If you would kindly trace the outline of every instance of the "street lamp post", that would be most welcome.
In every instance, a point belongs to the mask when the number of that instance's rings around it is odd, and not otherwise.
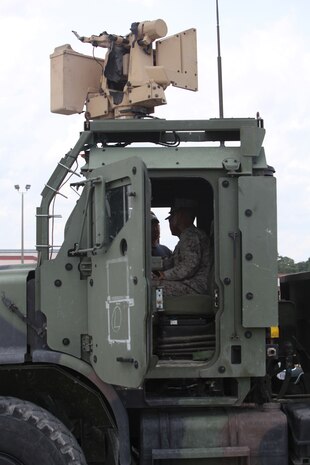
[[[18,185],[14,185],[14,187],[21,195],[21,262],[23,265],[24,261],[24,194],[29,190],[31,186],[30,184],[26,184],[25,186],[25,190],[24,191],[20,190],[20,186]]]

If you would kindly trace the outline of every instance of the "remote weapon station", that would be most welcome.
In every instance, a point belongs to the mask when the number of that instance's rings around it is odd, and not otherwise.
[[[105,57],[99,59],[75,52],[69,45],[56,48],[51,57],[51,111],[67,115],[85,112],[84,129],[75,145],[60,161],[43,189],[41,206],[37,209],[37,247],[39,258],[36,268],[27,265],[0,267],[0,465],[118,465],[190,465],[262,465],[295,465],[310,463],[310,355],[308,302],[310,277],[307,273],[283,277],[280,302],[277,272],[276,210],[276,182],[262,146],[265,130],[261,118],[219,118],[189,121],[151,118],[156,106],[166,104],[165,90],[170,85],[197,91],[196,30],[190,29],[167,38],[167,28],[163,19],[133,23],[127,36],[104,33],[85,38],[75,34],[82,42],[108,49]],[[164,288],[155,284],[152,278],[162,267],[163,260],[151,254],[151,209],[172,207],[177,199],[187,199],[195,205],[196,225],[209,236],[208,293],[166,296]],[[63,243],[56,257],[52,256],[53,202],[68,176],[73,181],[71,185],[80,195],[66,223]],[[80,177],[75,178],[77,160],[81,161]]]

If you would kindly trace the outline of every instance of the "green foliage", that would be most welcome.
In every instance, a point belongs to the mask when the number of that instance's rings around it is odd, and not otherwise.
[[[292,273],[296,272],[296,265],[293,259],[289,258],[290,257],[282,256],[278,255],[278,272],[282,274]]]
[[[297,273],[298,272],[310,271],[310,256],[307,261],[304,261],[295,263],[294,260],[288,257],[278,255],[278,270],[279,274]]]

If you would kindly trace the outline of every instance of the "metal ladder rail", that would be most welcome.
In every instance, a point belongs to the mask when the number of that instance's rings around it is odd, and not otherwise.
[[[49,258],[49,251],[50,247],[49,240],[49,220],[51,216],[49,213],[49,207],[54,197],[56,196],[61,185],[81,151],[85,148],[85,146],[91,142],[93,134],[90,130],[82,132],[78,141],[74,147],[61,159],[43,190],[41,194],[42,198],[41,205],[37,208],[36,215],[37,219],[36,238],[37,236],[36,246],[39,256],[39,263]]]

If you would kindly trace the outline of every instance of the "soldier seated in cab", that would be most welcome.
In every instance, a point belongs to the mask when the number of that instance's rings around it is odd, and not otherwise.
[[[169,224],[172,235],[179,237],[179,241],[174,250],[172,256],[163,260],[163,271],[159,271],[157,276],[153,279],[153,285],[162,287],[164,291],[164,296],[178,296],[188,294],[208,294],[208,276],[210,265],[210,253],[209,240],[205,232],[199,229],[193,224],[196,216],[196,205],[192,200],[186,199],[177,199],[168,216]]]

